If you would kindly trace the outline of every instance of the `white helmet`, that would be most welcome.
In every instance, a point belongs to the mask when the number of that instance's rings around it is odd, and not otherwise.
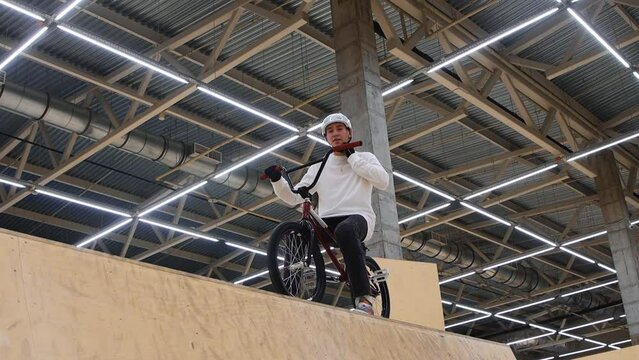
[[[325,138],[326,133],[326,129],[330,124],[337,123],[341,123],[345,125],[348,129],[352,131],[352,128],[350,120],[344,114],[340,113],[334,113],[325,117],[322,123],[321,130],[322,130],[322,134]]]

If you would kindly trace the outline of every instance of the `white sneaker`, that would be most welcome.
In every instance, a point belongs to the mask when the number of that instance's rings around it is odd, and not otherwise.
[[[356,303],[355,308],[351,309],[351,311],[357,312],[373,316],[374,312],[373,308],[371,304],[374,302],[374,298],[371,296],[364,296],[356,298],[355,303]],[[366,299],[369,302],[362,301],[361,302],[362,298]]]

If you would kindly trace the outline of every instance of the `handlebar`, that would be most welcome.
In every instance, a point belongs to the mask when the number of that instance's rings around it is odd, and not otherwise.
[[[282,171],[282,176],[286,181],[288,183],[289,187],[293,193],[299,194],[298,190],[294,189],[292,183],[288,174],[301,169],[321,162],[320,167],[313,181],[307,188],[308,191],[313,188],[316,184],[322,172],[327,160],[331,153],[336,152],[341,152],[347,149],[352,149],[356,147],[362,146],[362,141],[356,141],[330,148],[321,160],[314,161],[291,169],[287,169],[281,166],[277,166],[278,170]],[[268,179],[268,175],[264,173],[260,175],[260,179],[264,180]]]

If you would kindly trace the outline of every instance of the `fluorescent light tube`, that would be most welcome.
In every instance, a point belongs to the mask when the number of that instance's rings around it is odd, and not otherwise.
[[[534,324],[529,324],[531,327],[546,331],[551,333],[552,334],[557,333],[557,331],[546,327]]]
[[[526,325],[526,322],[522,321],[512,318],[503,315],[497,314],[496,313],[495,317],[499,318],[516,323],[523,324],[521,325]]]
[[[561,295],[561,297],[566,297],[574,295],[579,293],[593,290],[599,288],[617,283],[618,283],[618,280],[614,280],[609,282],[608,282],[594,286],[582,289],[565,294]]]
[[[524,255],[492,265],[486,267],[481,271],[486,271],[495,268],[508,264],[512,263],[528,258],[533,257],[552,250],[556,248],[552,247],[551,248],[547,248],[530,254]]]
[[[253,279],[264,276],[264,275],[268,274],[269,270],[266,270],[252,275],[242,279],[235,281],[234,284],[240,284]]]
[[[393,170],[393,174],[398,177],[405,180],[410,182],[416,185],[445,198],[454,202],[455,198],[431,186],[414,179]]]
[[[84,200],[78,198],[72,197],[47,190],[40,189],[36,189],[36,193],[41,194],[63,200],[95,209],[126,217],[131,217],[131,215],[122,211],[117,210],[107,206],[97,204]]]
[[[20,184],[20,183],[9,180],[7,180],[0,178],[0,183],[2,183],[15,187],[20,188],[24,188],[27,186]]]
[[[560,354],[559,357],[563,357],[570,356],[586,352],[597,350],[602,348],[606,345],[602,346],[599,346],[582,350],[577,351],[563,354]]]
[[[510,35],[539,21],[551,15],[556,12],[560,8],[554,8],[541,14],[496,36],[487,39],[476,45],[471,45],[470,49],[464,50],[459,54],[436,65],[427,71],[429,73],[433,72],[456,61],[492,44],[500,40],[505,37]]]
[[[445,329],[447,329],[465,324],[475,322],[489,317],[492,315],[486,315],[472,319],[468,319],[470,320],[463,321],[449,325],[445,326]]]
[[[313,126],[308,129],[307,128],[307,132],[310,132],[320,129],[322,125],[321,121],[320,123],[317,124]]]
[[[604,269],[616,274],[617,272],[616,270],[606,265],[601,263],[597,263],[598,266]]]
[[[553,334],[549,333],[546,333],[546,334],[539,335],[530,337],[523,339],[506,343],[506,345],[510,346],[516,344],[533,340],[545,337]]]
[[[173,195],[165,199],[143,211],[137,216],[141,217],[175,200],[176,199],[181,197],[207,184],[206,180],[200,182],[185,188],[177,192]]]
[[[592,154],[611,147],[623,142],[630,140],[634,138],[639,137],[639,131],[623,137],[617,140],[611,141],[612,139],[608,140],[612,142],[606,142],[602,145],[594,148],[594,149],[586,151],[582,153],[577,153],[570,157],[565,161],[570,162],[576,160]]]
[[[456,304],[456,307],[471,311],[482,314],[490,316],[493,315],[489,312],[486,312],[486,311],[468,306],[461,304]]]
[[[410,84],[415,80],[413,79],[409,79],[398,84],[382,92],[382,97],[394,92]]]
[[[120,50],[111,45],[107,44],[102,40],[97,40],[92,37],[71,29],[65,26],[58,25],[59,29],[101,48],[125,58],[145,67],[164,75],[177,81],[184,84],[188,83],[188,81],[173,73],[163,69],[147,61],[127,53],[127,52]]]
[[[267,254],[266,252],[257,248],[250,247],[232,242],[226,241],[225,240],[225,244],[232,247],[244,250],[255,253],[261,255],[266,256]]]
[[[99,239],[112,232],[124,226],[133,220],[131,219],[133,218],[128,218],[118,223],[87,239],[75,246],[78,247],[82,247],[94,241]]]
[[[30,46],[48,30],[48,27],[45,26],[39,30],[30,38],[19,47],[13,50],[9,55],[0,65],[0,71],[13,60],[21,53],[25,50]]]
[[[635,72],[637,71],[633,72],[633,74],[638,80],[639,78],[639,72]]]
[[[470,272],[455,276],[454,276],[450,278],[443,280],[439,282],[439,285],[441,285],[454,281],[470,276],[476,273],[474,272]]]
[[[592,238],[606,234],[607,232],[606,230],[598,232],[589,234],[578,238],[573,240],[568,241],[560,245],[564,246],[567,246],[584,241]]]
[[[422,211],[415,214],[399,221],[398,224],[402,224],[410,221],[427,215],[433,213],[437,211],[445,208],[451,205],[451,203],[445,203],[447,204],[440,205],[433,208]]]
[[[636,221],[633,221],[629,224],[631,225],[635,225],[639,223],[639,220],[634,220]]]
[[[55,18],[56,22],[57,21],[61,19],[76,6],[83,0],[75,0],[72,2],[59,13]]]
[[[584,324],[572,327],[567,329],[563,329],[560,333],[568,332],[574,330],[590,326],[598,324],[607,322],[615,319],[613,318],[615,317],[610,317],[608,318],[596,321],[591,322]]]
[[[246,159],[215,175],[214,178],[218,178],[223,176],[251,162],[276,150],[277,149],[282,147],[286,145],[299,138],[299,135],[295,135],[270,147],[261,151],[254,155]]]
[[[171,230],[185,234],[190,235],[196,238],[200,238],[214,242],[218,242],[219,240],[208,235],[200,231],[194,231],[181,226],[154,221],[140,218],[139,221],[145,223],[156,226]]]
[[[559,249],[581,259],[593,264],[597,263],[596,262],[595,260],[591,259],[588,257],[580,254],[574,251],[569,249],[562,246]]]
[[[444,300],[441,300],[442,303],[448,305],[452,305],[452,302]]]
[[[472,194],[465,197],[464,200],[468,200],[473,198],[503,187],[510,185],[525,179],[531,177],[549,170],[558,166],[558,164],[552,164],[544,167],[540,169],[533,169],[517,177],[507,181],[499,183],[486,189],[477,192],[473,192]]]
[[[576,339],[581,341],[585,339],[584,338],[580,336],[573,335],[568,333],[563,332],[565,331],[561,331],[558,333],[564,336]]]
[[[0,4],[10,8],[23,14],[31,17],[39,21],[40,21],[44,22],[45,20],[43,17],[33,12],[9,2],[2,0],[0,0]]]
[[[197,89],[209,95],[241,109],[260,117],[266,120],[274,123],[295,132],[300,132],[297,128],[282,121],[251,106],[246,105],[229,97],[217,92],[213,90],[199,85]]]
[[[307,133],[306,136],[314,141],[322,144],[328,146],[330,146],[329,143],[322,139],[316,136]]]
[[[497,314],[499,315],[519,310],[534,306],[555,300],[555,297],[551,297],[553,298],[549,298],[531,303],[530,304],[526,304],[521,306],[506,310],[498,312]]]
[[[546,243],[553,246],[554,248],[556,245],[556,244],[550,240],[547,239],[528,230],[520,226],[516,226],[515,228],[520,231],[536,239]]]
[[[628,343],[629,343],[633,340],[629,339],[626,339],[628,340],[618,341],[620,342],[611,343],[610,345],[616,346],[617,345]]]
[[[596,31],[571,8],[567,8],[568,12],[592,35],[621,63],[625,68],[629,68],[630,66],[628,62],[610,45],[609,45],[607,41],[602,38]]]
[[[506,220],[505,220],[482,209],[469,203],[462,201],[461,204],[462,205],[470,209],[483,215],[499,222],[507,226],[511,226],[512,224]]]

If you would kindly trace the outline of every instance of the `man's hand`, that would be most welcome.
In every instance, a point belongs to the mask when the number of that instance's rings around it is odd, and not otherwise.
[[[352,148],[348,148],[343,151],[344,155],[346,155],[347,158],[354,153],[355,153],[354,149]]]
[[[304,198],[309,198],[309,191],[308,187],[304,186],[300,186],[300,187],[296,189],[298,191],[299,195],[303,197]]]
[[[277,165],[273,165],[264,170],[264,173],[270,178],[271,182],[275,182],[279,181],[282,175],[281,171],[281,167]]]

